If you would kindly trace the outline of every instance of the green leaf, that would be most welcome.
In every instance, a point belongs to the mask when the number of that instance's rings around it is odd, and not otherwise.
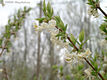
[[[0,47],[2,44],[2,39],[0,39]]]
[[[41,24],[45,18],[38,18],[35,20],[38,20]]]
[[[90,73],[94,76],[96,76],[97,73],[94,71],[93,71]]]
[[[76,40],[74,36],[73,35],[72,33],[70,36],[71,41],[75,44],[74,45],[76,44]],[[72,43],[71,46],[73,47]]]
[[[101,24],[100,28],[99,26],[100,30],[101,30],[105,32],[107,35],[107,23],[102,23],[104,24]]]
[[[96,71],[98,71],[98,65],[96,61],[94,64],[94,66]]]
[[[66,75],[65,79],[67,80],[71,80],[71,76],[70,75]]]
[[[96,3],[100,2],[98,1],[100,0],[96,0]]]
[[[52,68],[53,69],[58,69],[58,66],[57,65],[53,65]]]
[[[12,45],[13,44],[9,41],[7,45],[7,47],[11,47]]]
[[[84,67],[84,65],[82,64],[78,66],[78,69],[79,71],[83,69]]]
[[[46,13],[46,8],[47,10],[45,0],[43,2],[43,11],[45,15]]]
[[[0,60],[0,64],[1,63],[4,61]]]
[[[84,39],[84,30],[82,30],[79,35],[79,41],[82,43]]]
[[[84,45],[89,39],[89,38],[85,40],[85,41],[80,44],[80,48],[81,50]]]
[[[62,73],[63,70],[63,66],[60,66],[59,68]]]
[[[32,8],[28,8],[27,11],[28,12],[32,10]]]
[[[49,2],[48,2],[47,6],[47,10],[50,14],[51,12],[51,6]]]

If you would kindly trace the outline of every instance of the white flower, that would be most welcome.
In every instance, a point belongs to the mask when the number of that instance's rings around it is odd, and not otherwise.
[[[35,31],[41,31],[48,28],[48,24],[44,22],[40,24],[42,25],[40,26],[34,25]]]
[[[77,57],[78,56],[74,53],[70,54],[68,50],[65,51],[65,56],[64,57],[66,62],[74,64],[78,62]]]
[[[88,58],[91,54],[91,52],[88,48],[84,53],[78,54],[77,52],[70,54],[69,51],[66,51],[65,54],[65,60],[69,63],[75,63],[83,61],[83,58]]]
[[[77,57],[81,58],[85,57],[86,58],[90,57],[91,53],[92,52],[88,49],[90,48],[87,48],[84,54],[83,52],[77,55],[79,56]]]
[[[104,56],[104,62],[107,62],[107,56]]]
[[[0,69],[0,72],[3,72],[3,69]]]
[[[100,31],[101,34],[105,34],[105,32],[101,30]]]
[[[96,16],[95,17],[96,19],[99,15],[97,10],[90,7],[89,6],[88,13],[90,15]]]
[[[42,31],[44,28],[40,26],[39,25],[36,29],[35,27],[35,31]]]
[[[83,71],[87,74],[88,77],[92,76],[91,75],[91,69],[89,68]]]
[[[38,25],[34,24],[35,31],[39,31],[46,30],[50,31],[50,30],[55,28],[56,24],[56,21],[54,20],[50,20],[49,23],[43,22],[42,22],[40,26],[36,26]]]
[[[103,41],[102,39],[100,43],[101,45],[102,46],[106,46],[107,48],[107,40],[103,39]]]
[[[47,28],[48,27],[48,23],[43,22],[43,24],[42,22],[40,27]]]
[[[49,26],[53,28],[54,27],[56,26],[56,21],[54,20],[50,20],[49,22]]]
[[[105,73],[102,69],[100,72],[103,76]]]
[[[56,30],[52,31],[48,31],[51,33],[51,38],[50,39],[54,45],[55,44],[61,46],[63,48],[68,48],[69,44],[68,42],[64,42],[61,40],[57,39],[56,35],[58,34],[58,31]]]

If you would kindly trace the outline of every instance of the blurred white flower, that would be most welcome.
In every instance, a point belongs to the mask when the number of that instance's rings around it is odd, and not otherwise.
[[[0,72],[3,72],[3,69],[0,69]]]
[[[104,56],[104,62],[106,62],[107,64],[107,56]]]
[[[90,52],[89,48],[87,48],[86,51],[79,54],[78,53],[78,58],[89,58],[91,54],[91,50]]]
[[[64,58],[67,63],[69,63],[74,64],[79,62],[77,61],[79,61],[77,57],[78,57],[77,54],[77,52],[69,54],[71,53],[67,50],[65,50],[65,53]]]
[[[63,48],[68,48],[69,44],[68,42],[63,42],[62,40],[58,39],[57,39],[56,35],[58,34],[58,30],[53,30],[55,31],[49,31],[51,34],[51,38],[50,39],[54,45],[55,44],[61,46]]]
[[[101,30],[100,31],[101,34],[105,34],[105,32]]]
[[[42,22],[40,27],[47,28],[48,28],[48,23],[43,22],[43,24]]]
[[[91,77],[91,70],[92,69],[88,68],[83,71],[86,73],[87,77]]]
[[[98,11],[97,10],[90,7],[89,6],[88,13],[90,15],[96,16],[95,17],[95,18],[99,17]]]
[[[40,24],[42,25],[38,26],[35,24],[34,25],[35,31],[37,31],[48,30],[48,32],[50,28],[51,29],[55,28],[56,24],[56,21],[54,20],[50,20],[49,23],[44,22]]]
[[[56,26],[56,21],[54,20],[50,20],[49,22],[49,26],[53,28],[54,27]]]
[[[103,76],[105,73],[102,69],[100,72]]]
[[[84,61],[83,60],[83,58],[89,58],[90,54],[91,56],[91,52],[88,48],[84,53],[77,53],[77,52],[70,54],[70,52],[68,51],[65,52],[65,61],[69,63],[76,63]]]
[[[103,39],[102,41],[101,39],[100,45],[102,46],[106,46],[107,48],[107,40]]]

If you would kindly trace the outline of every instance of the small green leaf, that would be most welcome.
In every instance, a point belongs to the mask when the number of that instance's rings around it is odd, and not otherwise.
[[[0,60],[0,64],[1,63],[4,61]]]
[[[51,12],[51,6],[49,2],[48,2],[47,6],[47,10],[50,14]]]
[[[78,69],[79,71],[83,69],[84,67],[83,63],[82,65],[81,63],[78,67]]]
[[[96,3],[100,2],[98,1],[100,0],[96,0]]]
[[[71,80],[71,76],[70,75],[66,75],[65,79],[67,80]]]
[[[63,70],[63,66],[60,66],[59,68],[62,73]]]
[[[2,39],[0,39],[0,47],[2,44]]]
[[[38,20],[41,24],[45,18],[38,18],[35,20]]]
[[[73,35],[72,33],[70,36],[71,41],[75,44],[74,45],[76,44],[76,40],[74,36]],[[73,45],[72,44],[72,46],[73,46]]]
[[[43,12],[46,13],[46,5],[45,0],[43,2]]]
[[[105,32],[107,35],[107,23],[102,23],[104,24],[101,24],[100,28],[99,26],[100,30],[101,30]]]
[[[57,65],[53,65],[52,68],[53,69],[58,69],[58,66]]]
[[[79,35],[79,41],[82,43],[84,39],[84,30],[82,30]]]

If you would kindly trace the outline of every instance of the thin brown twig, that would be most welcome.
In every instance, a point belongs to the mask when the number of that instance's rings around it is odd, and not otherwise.
[[[3,46],[0,54],[0,58],[3,53],[8,43],[8,40],[6,40],[4,47]]]
[[[4,78],[7,80],[9,80],[8,77],[6,66],[5,62],[4,60],[3,66],[3,70]]]
[[[107,16],[107,14],[105,13],[101,7],[97,7],[103,14],[106,18]]]

